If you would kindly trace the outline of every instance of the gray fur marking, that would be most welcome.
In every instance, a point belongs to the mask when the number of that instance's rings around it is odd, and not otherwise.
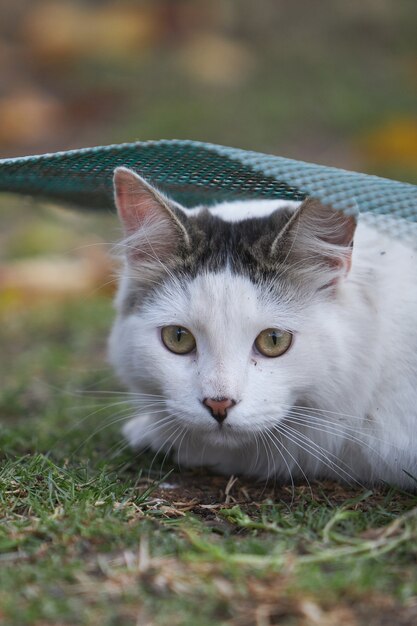
[[[177,248],[169,261],[165,261],[166,271],[161,268],[160,285],[170,276],[174,275],[181,280],[192,279],[204,271],[217,273],[227,266],[232,272],[249,277],[256,284],[268,278],[276,278],[278,269],[283,271],[287,254],[285,240],[276,245],[272,256],[271,249],[279,233],[283,230],[294,213],[293,209],[279,209],[267,217],[246,219],[238,222],[227,222],[211,214],[208,209],[201,211],[195,216],[172,209],[188,234],[187,240],[179,235]],[[131,280],[131,288],[124,302],[123,311],[125,315],[133,313],[145,299],[154,293],[159,285],[141,283],[139,270],[137,279]]]

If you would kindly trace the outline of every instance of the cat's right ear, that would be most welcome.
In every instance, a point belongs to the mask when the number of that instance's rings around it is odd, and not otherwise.
[[[114,173],[114,196],[118,214],[126,236],[125,241],[127,256],[130,260],[148,262],[162,260],[173,253],[181,237],[183,243],[188,244],[189,237],[185,227],[176,214],[173,203],[143,178],[130,169],[123,167],[117,167]]]

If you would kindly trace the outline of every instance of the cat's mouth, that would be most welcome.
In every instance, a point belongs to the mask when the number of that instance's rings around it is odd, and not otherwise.
[[[264,416],[257,413],[251,414],[244,414],[237,416],[232,414],[221,421],[196,412],[176,412],[178,422],[182,424],[187,431],[189,436],[196,442],[200,441],[218,445],[236,446],[252,442],[256,439],[264,437],[268,437],[268,433],[279,423],[285,421],[288,416],[288,411],[281,411],[277,412],[276,407],[266,410]]]

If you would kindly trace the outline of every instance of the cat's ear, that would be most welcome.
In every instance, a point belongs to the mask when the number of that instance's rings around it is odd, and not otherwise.
[[[174,211],[179,208],[171,201],[143,178],[128,168],[118,166],[114,173],[114,196],[118,214],[126,236],[125,244],[127,256],[130,260],[148,262],[152,260],[162,261],[168,257],[175,251],[180,239],[187,245],[189,238],[186,228]]]
[[[331,205],[324,204],[313,198],[307,198],[293,214],[273,242],[271,252],[276,255],[280,250],[285,251],[298,266],[307,272],[309,268],[317,274],[321,269],[323,278],[329,285],[334,284],[341,278],[347,275],[350,270],[356,221],[355,217],[334,209]]]

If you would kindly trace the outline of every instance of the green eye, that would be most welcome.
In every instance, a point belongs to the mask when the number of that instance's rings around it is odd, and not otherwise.
[[[176,354],[187,354],[193,351],[196,346],[196,342],[192,333],[182,326],[171,325],[161,329],[161,338],[166,348],[170,351]]]
[[[259,333],[255,341],[255,345],[258,351],[263,355],[269,357],[278,357],[285,353],[291,345],[292,341],[292,335],[290,332],[272,328],[268,328]]]

